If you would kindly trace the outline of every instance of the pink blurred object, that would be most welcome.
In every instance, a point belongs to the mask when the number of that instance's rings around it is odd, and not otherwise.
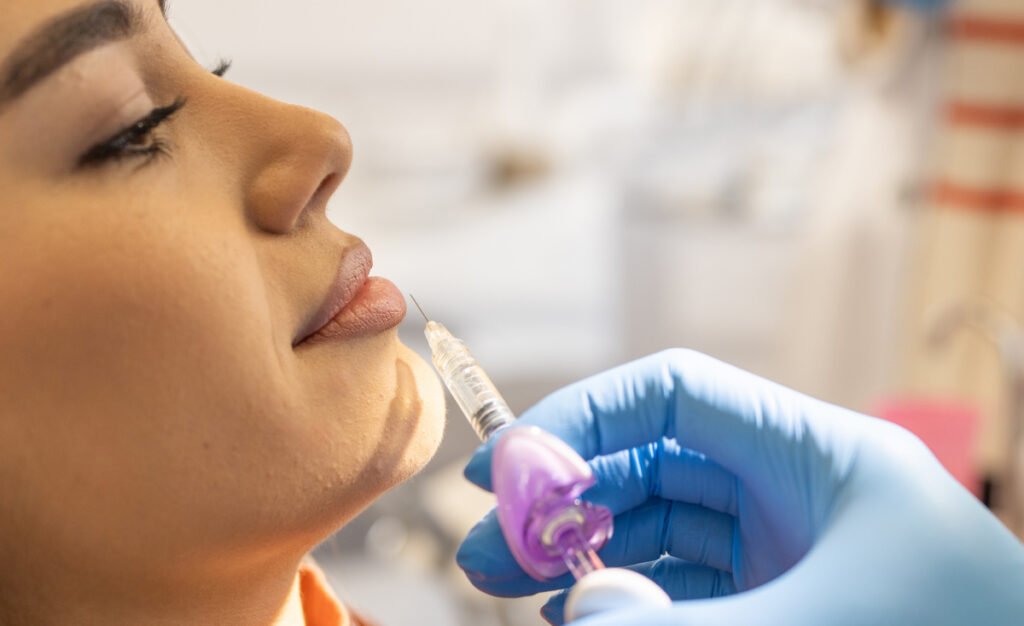
[[[956,479],[976,496],[980,496],[982,481],[974,461],[974,448],[979,420],[978,411],[970,404],[961,400],[914,397],[896,397],[883,399],[873,413],[881,418],[907,428],[923,440],[943,465]]]

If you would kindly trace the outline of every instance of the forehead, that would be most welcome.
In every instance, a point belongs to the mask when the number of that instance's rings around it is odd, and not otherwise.
[[[21,41],[40,26],[52,19],[70,10],[92,4],[96,0],[0,0],[0,37],[0,61]],[[158,0],[124,0],[131,3],[142,5],[149,4],[158,5]]]
[[[18,41],[27,35],[33,30],[50,19],[70,9],[88,4],[89,0],[0,0],[0,14],[4,18],[0,22],[0,56],[6,55]]]

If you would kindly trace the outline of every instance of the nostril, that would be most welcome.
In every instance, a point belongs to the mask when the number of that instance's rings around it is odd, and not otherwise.
[[[249,188],[247,201],[249,214],[259,228],[268,232],[283,234],[306,225],[319,214],[326,215],[328,202],[342,181],[340,173],[332,169],[325,176],[322,171],[315,174],[307,169],[304,173],[294,164],[287,164],[261,175]]]
[[[316,190],[311,197],[306,210],[326,212],[327,205],[329,200],[341,183],[343,178],[341,174],[337,172],[332,172],[323,179]]]
[[[347,176],[352,160],[352,146],[350,136],[344,125],[332,117],[317,113],[320,119],[319,142],[322,150],[320,158],[325,167],[325,174],[309,201],[308,209],[325,211],[329,200]]]

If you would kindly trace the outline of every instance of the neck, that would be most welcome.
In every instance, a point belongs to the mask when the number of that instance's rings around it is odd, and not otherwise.
[[[273,626],[306,626],[298,575],[293,578],[293,583],[288,595],[286,602],[279,614],[277,621],[272,622]]]
[[[119,581],[116,585],[104,584],[102,589],[89,584],[64,587],[51,578],[48,585],[31,584],[26,580],[0,590],[0,623],[54,625],[100,623],[110,626],[168,626],[172,624],[187,624],[198,626],[305,626],[298,576],[299,562],[273,569],[258,568],[259,575],[243,575],[224,580],[214,580],[198,575],[180,584],[158,588],[144,582],[128,580]]]

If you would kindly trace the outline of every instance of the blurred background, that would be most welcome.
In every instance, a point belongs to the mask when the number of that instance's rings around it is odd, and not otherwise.
[[[229,79],[277,98],[327,111],[345,123],[354,139],[355,165],[329,208],[333,222],[370,243],[378,271],[417,296],[430,315],[465,339],[517,412],[572,380],[666,347],[689,346],[832,402],[897,421],[918,432],[953,473],[1018,531],[1018,424],[1024,390],[1019,326],[1024,300],[1024,4],[1017,0],[971,0],[894,4],[871,0],[380,0],[217,0],[176,0],[171,20],[198,58],[212,67],[221,56],[234,60]],[[541,598],[496,601],[473,590],[453,564],[454,548],[492,500],[460,479],[463,462],[478,443],[462,416],[450,410],[446,438],[436,458],[420,476],[393,491],[319,549],[316,555],[344,600],[384,624],[538,624]],[[401,331],[406,342],[425,354],[421,319],[411,314]]]

